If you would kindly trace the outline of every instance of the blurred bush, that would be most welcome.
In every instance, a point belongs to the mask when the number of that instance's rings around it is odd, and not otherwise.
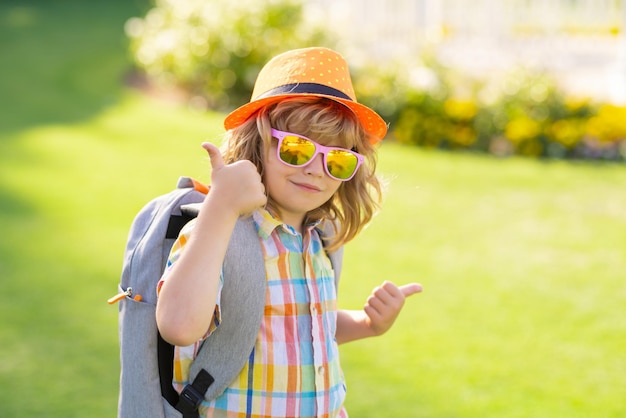
[[[360,101],[376,110],[390,123],[389,137],[403,143],[426,147],[491,153],[498,156],[518,155],[547,158],[594,159],[626,161],[626,108],[567,96],[549,75],[518,68],[505,75],[478,80],[441,65],[430,50],[417,57],[407,57],[401,62],[380,62],[353,69],[356,94]],[[317,45],[332,47],[336,44],[333,33],[310,14],[305,13],[300,0],[241,0],[233,3],[214,0],[155,0],[155,5],[144,18],[133,18],[127,22],[126,31],[131,41],[131,51],[137,64],[153,83],[175,86],[202,106],[219,110],[228,110],[249,100],[256,77],[262,66],[273,56],[288,49]]]
[[[313,21],[304,15],[301,2],[294,0],[240,0],[233,2],[214,0],[155,0],[155,6],[142,18],[131,18],[126,25],[126,32],[130,40],[130,49],[138,67],[145,71],[151,82],[180,88],[198,101],[204,101],[206,106],[214,109],[227,110],[248,101],[257,75],[263,65],[273,56],[288,49],[318,45],[333,46],[333,41],[320,22]]]
[[[395,63],[385,68],[361,68],[357,77],[356,91],[361,101],[379,111],[391,123],[390,136],[403,143],[434,148],[486,152],[499,156],[520,155],[532,157],[626,161],[626,107],[594,102],[590,99],[568,96],[550,75],[518,68],[501,77],[487,80],[474,80],[437,63],[429,53],[426,58],[410,65]]]

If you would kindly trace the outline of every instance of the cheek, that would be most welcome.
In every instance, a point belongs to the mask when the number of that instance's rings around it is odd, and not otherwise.
[[[329,182],[328,190],[332,190],[332,195],[334,195],[338,190],[342,184],[342,182],[337,180],[331,179],[327,177]]]
[[[276,159],[275,150],[272,151],[265,162],[265,168],[263,178],[269,193],[274,188],[278,188],[283,187],[282,184],[290,174],[293,174],[293,171],[298,169],[287,166]]]
[[[271,146],[265,160],[266,171],[271,172],[281,172],[285,168],[291,168],[280,162],[277,156],[277,151],[275,146]]]

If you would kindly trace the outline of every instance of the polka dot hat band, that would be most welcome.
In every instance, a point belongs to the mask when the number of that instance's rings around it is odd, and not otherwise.
[[[226,117],[224,125],[227,130],[238,127],[262,107],[287,98],[302,96],[312,96],[328,98],[343,104],[352,110],[361,122],[365,130],[373,136],[371,142],[376,143],[383,139],[387,131],[387,125],[381,117],[371,109],[358,103],[354,92],[347,63],[341,55],[327,48],[315,47],[288,51],[273,58],[261,70],[256,81],[250,102],[235,110]]]

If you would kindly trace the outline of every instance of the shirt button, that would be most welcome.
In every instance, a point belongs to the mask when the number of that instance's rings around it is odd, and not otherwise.
[[[321,375],[323,375],[325,371],[325,370],[324,366],[319,366],[318,369],[318,373]]]

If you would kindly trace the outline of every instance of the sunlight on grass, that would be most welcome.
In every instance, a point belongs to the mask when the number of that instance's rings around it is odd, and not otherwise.
[[[55,399],[78,398],[78,403],[70,404],[59,401],[58,411],[87,409],[97,413],[96,399],[101,399],[102,416],[112,416],[116,404],[118,371],[117,309],[106,305],[106,299],[114,293],[119,279],[124,242],[133,216],[147,200],[174,187],[178,175],[193,175],[208,180],[208,163],[199,145],[202,140],[219,140],[220,125],[215,118],[143,99],[129,93],[123,102],[88,121],[74,125],[50,125],[22,131],[7,141],[0,142],[0,151],[4,156],[0,165],[0,178],[3,216],[0,220],[0,226],[11,239],[0,244],[0,270],[5,278],[0,314],[8,320],[0,333],[4,343],[0,351],[4,359],[14,352],[24,353],[30,360],[26,362],[2,363],[2,383],[12,375],[12,386],[18,393],[36,390],[49,396],[26,405],[18,398],[6,393],[0,395],[2,416],[19,416],[23,413],[57,409]],[[39,375],[39,379],[15,379],[16,375],[24,376]],[[58,381],[71,381],[72,385],[56,385]]]
[[[359,309],[373,287],[385,280],[422,282],[425,293],[411,297],[395,328],[386,336],[341,347],[349,386],[348,406],[354,416],[477,416],[520,417],[587,416],[600,408],[619,414],[625,367],[622,352],[626,328],[619,314],[626,300],[621,274],[625,267],[623,232],[626,226],[625,169],[621,166],[576,165],[431,152],[385,143],[380,151],[380,169],[390,180],[384,208],[364,234],[348,246],[341,288],[341,306]],[[26,352],[29,363],[2,364],[2,384],[19,373],[24,379],[12,379],[15,389],[31,387],[46,395],[40,401],[26,405],[5,393],[0,396],[2,412],[44,411],[50,404],[64,416],[76,408],[53,400],[79,396],[81,409],[93,411],[89,416],[111,416],[115,408],[117,385],[117,311],[104,302],[116,289],[125,239],[132,216],[149,199],[172,188],[179,175],[193,175],[207,182],[210,168],[199,142],[209,139],[220,142],[222,115],[205,114],[149,100],[128,91],[120,103],[79,124],[43,126],[20,132],[0,145],[3,157],[0,174],[4,215],[0,224],[13,240],[0,244],[6,292],[1,297],[0,312],[5,320],[1,333],[3,358],[14,352]],[[79,385],[47,387],[49,380],[76,381]],[[46,379],[32,383],[30,377],[46,367]]]
[[[353,376],[348,404],[357,416],[370,416],[373,399],[361,382],[386,381],[392,376],[403,375],[402,381],[412,383],[405,400],[416,399],[415,415],[406,402],[388,402],[385,407],[392,416],[478,416],[519,417],[587,416],[615,404],[615,388],[626,389],[621,376],[612,372],[624,369],[622,349],[626,327],[618,313],[626,301],[626,291],[622,282],[626,197],[619,191],[626,187],[626,173],[621,166],[576,165],[522,160],[497,160],[480,156],[447,154],[404,148],[388,143],[381,152],[381,170],[393,178],[384,209],[366,234],[350,246],[343,286],[351,290],[342,294],[358,307],[368,287],[386,278],[403,282],[417,280],[425,286],[424,293],[413,297],[392,333],[396,338],[381,338],[365,349],[363,342],[343,348],[343,362]]]

